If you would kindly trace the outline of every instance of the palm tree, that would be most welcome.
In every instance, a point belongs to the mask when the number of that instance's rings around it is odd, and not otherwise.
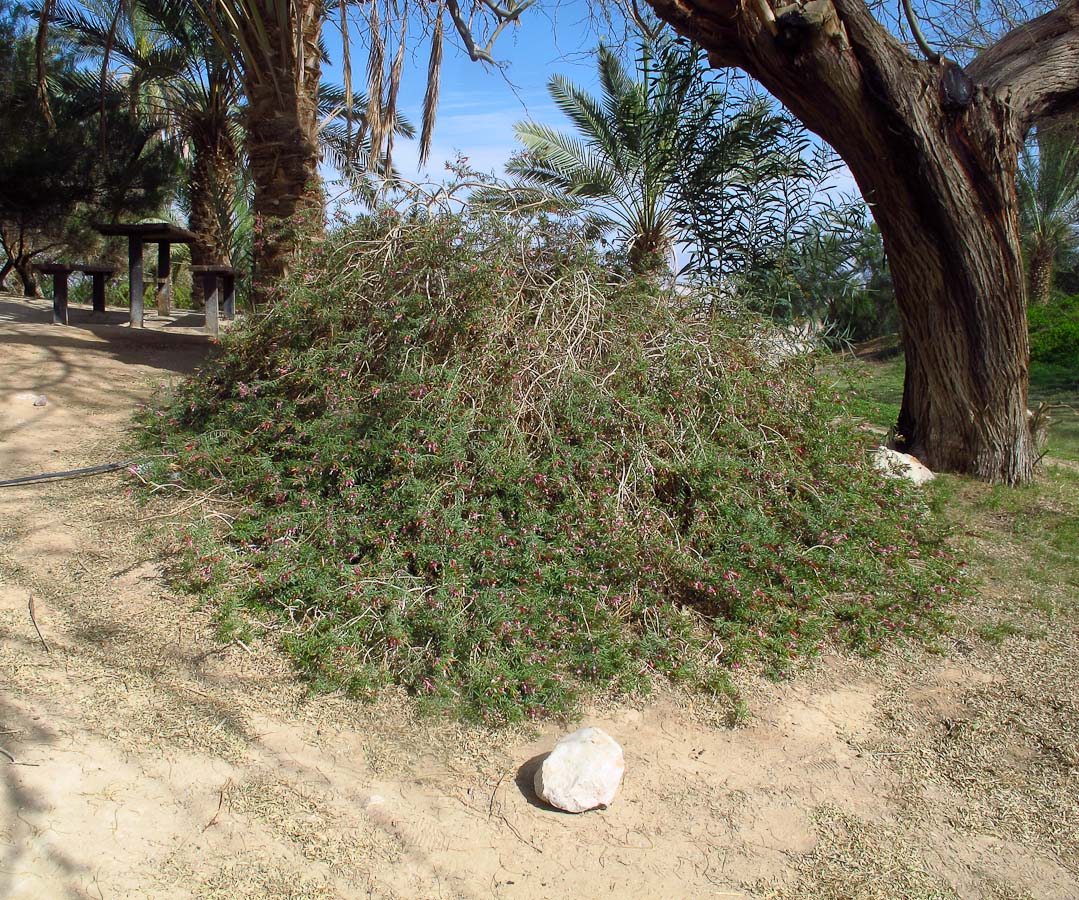
[[[360,5],[337,0],[187,0],[223,51],[245,96],[246,150],[254,191],[256,273],[254,283],[255,301],[268,300],[306,237],[317,237],[324,225],[322,189],[318,173],[319,87],[324,50],[320,38],[331,11],[339,13],[345,54],[346,92],[351,99],[348,22],[350,9]],[[482,0],[469,11],[462,10],[459,0],[439,0],[435,3],[411,3],[406,0],[372,0],[366,6],[369,55],[367,125],[372,155],[388,171],[396,124],[396,99],[402,76],[408,22],[418,18],[431,40],[420,155],[424,161],[430,148],[443,48],[443,21],[447,16],[471,59],[491,64],[494,40],[538,0],[510,0],[503,4]],[[38,51],[46,44],[48,23],[57,0],[40,0]],[[38,92],[48,113],[43,54],[39,52]],[[110,8],[117,20],[127,0],[92,0]],[[487,38],[481,46],[471,28],[482,29]],[[396,53],[385,52],[395,40]]]
[[[352,109],[349,0],[192,0],[237,69],[246,98],[246,149],[254,190],[254,207],[257,234],[254,291],[256,302],[268,300],[306,239],[317,238],[324,225],[323,196],[319,175],[319,84],[324,53],[320,35],[332,9],[338,13],[344,51],[345,91],[343,109]],[[490,51],[497,36],[537,0],[511,0],[503,5],[483,0],[470,15],[463,14],[457,0],[441,0],[432,4],[373,0],[366,6],[368,57],[367,103],[360,137],[368,142],[371,167],[391,174],[393,140],[401,129],[397,107],[410,19],[419,18],[431,42],[420,151],[423,162],[431,147],[444,39],[443,18],[448,16],[472,59],[492,63]],[[471,30],[473,18],[479,28],[485,17],[496,22],[484,47],[478,46]]]
[[[631,78],[615,54],[602,44],[598,50],[598,73],[603,95],[597,99],[559,75],[547,84],[551,98],[577,129],[575,136],[532,121],[517,124],[515,131],[525,150],[506,165],[511,183],[479,191],[480,203],[523,210],[555,210],[578,213],[598,229],[613,231],[626,250],[631,270],[639,274],[663,270],[677,243],[687,237],[681,210],[687,184],[699,183],[703,174],[725,172],[760,145],[760,127],[768,117],[762,104],[749,103],[731,113],[726,91],[702,78],[696,49],[682,42],[643,40],[635,78]]]
[[[192,264],[228,264],[231,236],[222,225],[221,209],[231,207],[242,138],[237,110],[242,93],[234,71],[208,27],[183,0],[138,0],[115,8],[106,0],[79,3],[56,3],[51,20],[82,55],[100,64],[103,77],[118,78],[143,118],[160,126],[165,136],[185,147],[189,155],[189,188],[186,196],[190,230],[199,238],[191,247]],[[105,71],[115,61],[119,70],[106,77]]]
[[[117,62],[119,70],[108,77],[119,77],[143,115],[190,150],[189,183],[183,198],[192,231],[200,238],[190,247],[193,265],[235,263],[236,236],[232,233],[237,223],[248,219],[252,179],[238,167],[248,147],[241,102],[243,95],[239,77],[207,23],[195,12],[189,0],[139,0],[123,7],[119,19],[105,2],[56,5],[52,20],[81,53],[107,65]],[[319,85],[317,142],[320,148],[355,186],[371,197],[374,189],[362,178],[369,169],[389,170],[383,161],[370,159],[370,132],[362,127],[369,102],[362,92],[350,97],[345,89],[329,85]],[[394,115],[395,133],[411,138],[415,132],[407,119]]]
[[[1028,291],[1029,304],[1044,304],[1050,296],[1055,265],[1064,253],[1075,248],[1077,242],[1076,229],[1079,224],[1079,144],[1072,133],[1060,129],[1040,132],[1027,144],[1020,159],[1020,171],[1017,183],[1020,205],[1020,216],[1027,259]]]

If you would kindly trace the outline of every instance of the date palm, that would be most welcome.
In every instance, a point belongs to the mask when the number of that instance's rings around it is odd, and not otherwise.
[[[237,69],[245,95],[246,147],[254,189],[256,232],[255,302],[268,300],[306,239],[317,238],[324,225],[323,196],[319,174],[319,85],[323,55],[320,34],[334,13],[342,34],[346,110],[352,106],[349,9],[363,10],[368,50],[367,102],[362,135],[369,143],[372,168],[391,173],[393,141],[401,126],[396,104],[411,27],[431,39],[419,158],[425,160],[430,149],[437,104],[444,36],[443,19],[448,18],[471,58],[492,64],[491,49],[496,38],[537,0],[513,0],[501,5],[490,0],[478,0],[467,15],[456,0],[441,0],[433,5],[410,0],[372,0],[367,4],[335,0],[192,0]],[[481,47],[471,29],[493,23]]]
[[[167,137],[184,146],[189,156],[189,183],[186,195],[190,229],[199,239],[190,247],[193,264],[228,264],[231,237],[223,227],[219,209],[231,207],[242,138],[237,110],[242,95],[236,74],[207,26],[184,0],[135,0],[117,7],[106,0],[85,0],[79,4],[58,2],[52,12],[52,22],[83,56],[105,69],[115,69],[106,78],[120,82],[143,119],[158,124]]]
[[[226,264],[234,260],[236,211],[249,208],[252,183],[248,173],[239,171],[247,146],[240,79],[220,42],[189,0],[136,0],[121,7],[120,17],[107,0],[92,0],[78,4],[58,2],[52,21],[85,58],[112,71],[107,80],[121,82],[145,120],[158,123],[166,134],[183,144],[190,151],[189,182],[182,198],[189,217],[189,227],[200,238],[192,247],[193,264]],[[321,84],[318,93],[318,142],[321,150],[358,187],[371,191],[362,178],[368,169],[383,167],[383,161],[371,159],[369,131],[362,128],[368,103],[362,92],[351,97],[343,88]],[[405,118],[394,116],[396,133],[410,137],[415,132]],[[346,118],[358,126],[347,127]]]
[[[762,106],[751,103],[732,110],[727,93],[718,84],[703,80],[696,49],[680,42],[646,40],[642,44],[634,79],[611,50],[601,44],[598,51],[598,72],[602,93],[598,99],[559,75],[548,83],[549,94],[576,129],[572,135],[533,121],[519,123],[514,130],[525,150],[508,163],[509,184],[482,190],[477,199],[490,205],[528,210],[556,209],[580,214],[595,228],[613,232],[626,251],[631,269],[639,275],[664,269],[677,243],[687,238],[681,209],[687,185],[699,183],[706,174],[728,171],[741,159],[759,150],[761,127],[768,117]]]
[[[336,13],[342,33],[347,96],[351,100],[349,12],[363,10],[368,50],[368,100],[366,125],[376,167],[388,172],[396,126],[396,99],[402,76],[410,22],[420,25],[421,40],[430,37],[427,93],[425,97],[420,157],[422,162],[429,152],[437,102],[443,47],[443,21],[447,18],[471,59],[493,64],[493,43],[506,28],[514,24],[538,0],[475,0],[469,9],[462,9],[459,0],[441,0],[431,4],[405,0],[237,0],[187,0],[214,38],[237,77],[245,98],[246,153],[254,191],[253,202],[256,224],[254,295],[256,302],[270,299],[294,255],[301,251],[306,238],[316,238],[324,226],[323,197],[319,174],[319,89],[324,50],[320,41],[323,27]],[[58,0],[40,0],[38,50],[46,46],[49,18]],[[38,92],[48,114],[44,57],[39,51]],[[93,0],[109,6],[118,20],[128,0]]]
[[[1039,132],[1027,145],[1020,158],[1020,171],[1017,183],[1020,206],[1020,217],[1027,260],[1028,296],[1031,305],[1042,304],[1047,301],[1051,290],[1055,265],[1063,253],[1076,247],[1077,241],[1076,229],[1079,225],[1079,147],[1074,132],[1051,130]]]

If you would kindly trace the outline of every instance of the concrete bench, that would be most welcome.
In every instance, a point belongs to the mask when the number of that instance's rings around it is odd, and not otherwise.
[[[235,317],[235,267],[223,265],[192,265],[193,277],[201,278],[205,297],[205,325],[207,333],[214,335],[219,333],[219,321],[221,317],[231,320]]]
[[[94,312],[105,312],[105,281],[112,277],[115,271],[112,267],[92,264],[81,265],[75,264],[45,263],[34,266],[41,274],[51,274],[53,278],[53,324],[68,325],[68,278],[72,271],[90,275],[93,283],[92,294]]]

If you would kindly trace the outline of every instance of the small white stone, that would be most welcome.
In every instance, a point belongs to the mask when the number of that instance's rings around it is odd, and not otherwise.
[[[622,780],[625,766],[622,748],[606,733],[597,727],[585,727],[561,739],[536,772],[534,784],[537,795],[553,807],[575,813],[608,806],[616,796]]]
[[[876,468],[888,477],[907,478],[915,484],[920,485],[935,478],[934,473],[913,456],[882,446],[873,451]]]
[[[40,395],[34,400],[33,405],[36,407],[43,407],[47,405],[47,399],[44,395]]]

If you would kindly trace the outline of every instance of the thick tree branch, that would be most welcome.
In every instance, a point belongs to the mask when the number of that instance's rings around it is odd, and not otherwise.
[[[506,27],[517,22],[522,14],[537,2],[537,0],[511,0],[507,7],[501,7],[491,0],[479,0],[480,4],[494,16],[497,24],[485,45],[480,48],[471,29],[471,21],[465,17],[458,0],[447,0],[446,7],[456,30],[461,38],[472,61],[480,61],[495,65],[492,52],[495,42]]]
[[[968,67],[967,72],[979,85],[1000,96],[1013,110],[1023,133],[1040,120],[1051,117],[1079,105],[1079,0],[1066,0],[1060,7],[1016,28],[977,57]]]

